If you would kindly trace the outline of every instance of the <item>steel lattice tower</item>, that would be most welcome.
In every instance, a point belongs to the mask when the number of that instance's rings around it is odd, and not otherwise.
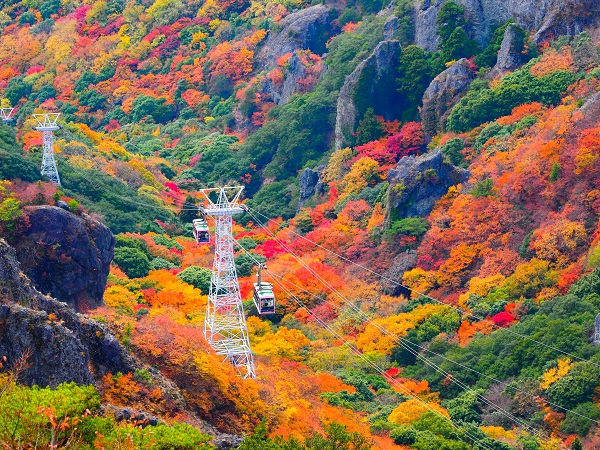
[[[240,204],[239,200],[243,187],[225,187],[201,190],[208,202],[203,211],[206,215],[213,217],[216,223],[215,238],[215,253],[204,328],[204,335],[217,354],[223,356],[225,361],[229,361],[236,369],[243,378],[256,378],[253,359],[234,260],[234,242],[232,234],[232,215],[244,212],[245,208]],[[211,193],[217,195],[217,200],[213,202],[210,197]]]
[[[12,115],[14,111],[14,108],[0,108],[0,119],[5,123],[12,121]]]
[[[50,113],[46,114],[33,114],[39,125],[33,128],[43,133],[43,156],[41,170],[41,174],[46,176],[56,185],[60,186],[61,184],[54,156],[53,137],[53,132],[60,128],[56,123],[61,113]]]

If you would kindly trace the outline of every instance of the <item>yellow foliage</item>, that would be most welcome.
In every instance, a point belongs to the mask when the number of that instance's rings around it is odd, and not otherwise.
[[[403,313],[382,318],[375,319],[375,323],[379,325],[371,324],[367,325],[364,330],[357,339],[357,347],[364,352],[375,352],[389,354],[397,344],[395,340],[394,335],[401,337],[405,335],[409,330],[414,328],[435,313],[446,310],[445,306],[441,305],[425,304],[417,307],[409,313]],[[393,335],[384,334],[383,329],[388,331]]]
[[[341,149],[336,151],[330,156],[327,168],[323,172],[323,178],[325,182],[329,182],[334,181],[341,180],[343,176],[347,171],[344,166],[345,163],[351,159],[355,155],[352,149],[348,147]]]
[[[439,414],[449,418],[449,415],[445,409],[436,403],[428,403],[414,399],[410,399],[405,402],[401,403],[398,407],[393,410],[388,419],[389,422],[404,425],[409,425],[417,420],[429,411]]]
[[[280,327],[278,331],[274,334],[270,333],[265,334],[261,342],[254,346],[253,350],[256,354],[268,356],[273,356],[284,357],[289,360],[298,361],[304,359],[304,355],[302,354],[302,350],[310,346],[310,341],[302,332],[296,329],[289,329],[285,327]]]
[[[487,296],[492,289],[500,284],[505,280],[505,276],[501,274],[496,274],[485,278],[481,278],[475,277],[470,280],[469,285],[469,293],[477,295],[483,297]]]
[[[554,383],[563,377],[568,374],[573,365],[573,364],[569,358],[564,358],[557,361],[557,367],[552,368],[548,370],[543,374],[542,379],[540,386],[541,389],[547,389]]]
[[[342,180],[341,187],[345,194],[349,194],[358,193],[370,184],[375,183],[381,180],[381,176],[379,173],[379,164],[374,159],[367,157],[363,157],[353,164],[349,173],[345,175]]]
[[[404,273],[403,278],[403,283],[412,290],[418,293],[426,293],[435,287],[437,282],[435,273],[431,271],[426,271],[418,267]]]
[[[504,429],[503,427],[497,426],[481,426],[480,429],[486,433],[490,438],[497,439],[501,439],[503,438],[512,440],[517,438],[517,437],[514,431]]]
[[[136,294],[130,291],[124,287],[119,285],[115,285],[107,288],[104,295],[105,304],[109,307],[116,308],[127,313],[132,313],[134,307],[138,304],[138,300],[142,298],[142,295],[138,293]]]

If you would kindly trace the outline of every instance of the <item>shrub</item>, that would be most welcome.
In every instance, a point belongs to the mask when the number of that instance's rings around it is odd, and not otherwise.
[[[235,257],[235,264],[238,275],[242,277],[251,275],[253,267],[256,265],[256,262],[262,263],[266,262],[266,258],[262,255],[261,255],[252,252],[248,253],[243,253]]]
[[[423,218],[406,218],[393,222],[393,223],[387,233],[394,236],[399,235],[405,235],[418,237],[426,233],[429,227],[427,220]]]
[[[196,266],[190,266],[178,274],[177,277],[186,283],[191,285],[201,290],[203,294],[209,294],[212,272],[208,269]]]
[[[147,255],[137,248],[125,247],[116,247],[114,254],[114,262],[131,278],[138,278],[147,276],[150,269],[150,263]]]
[[[416,441],[417,431],[411,426],[400,426],[390,431],[390,438],[392,438],[396,444],[403,445],[411,445]]]

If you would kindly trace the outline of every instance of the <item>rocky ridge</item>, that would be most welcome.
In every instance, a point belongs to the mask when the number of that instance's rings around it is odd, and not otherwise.
[[[465,8],[470,34],[483,46],[489,39],[493,26],[503,23],[512,18],[525,29],[535,32],[534,40],[538,42],[546,38],[564,35],[575,35],[587,29],[597,26],[600,9],[600,3],[594,0],[456,0],[456,3]],[[425,0],[421,4],[416,3],[415,40],[416,45],[431,51],[435,50],[439,42],[436,22],[438,13],[445,0]]]

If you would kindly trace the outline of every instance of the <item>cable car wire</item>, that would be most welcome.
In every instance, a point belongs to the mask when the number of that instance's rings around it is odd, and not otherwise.
[[[370,318],[370,317],[325,280],[310,267],[284,243],[269,230],[258,219],[258,222],[266,232],[270,234],[277,243],[287,252],[297,260],[307,270],[316,278],[336,295],[340,298],[354,310],[359,314],[365,316],[367,321],[384,333],[391,337],[398,343],[401,343],[397,340],[402,340],[403,338],[391,332]],[[442,355],[435,353],[436,356],[439,356],[453,363],[461,366],[488,378],[499,382],[508,387],[511,386],[484,374],[463,364],[454,361]],[[569,411],[578,416],[600,425],[600,422],[551,402],[546,402],[565,411]],[[406,341],[411,345],[420,347],[424,350],[427,350],[421,346],[410,341]],[[531,397],[535,397],[535,395],[519,390],[518,391]],[[490,402],[489,400],[482,396],[485,402]],[[312,295],[315,296],[311,292],[305,291]],[[406,349],[411,352],[409,348]],[[253,216],[256,221],[257,219]],[[441,370],[445,369],[439,368]],[[427,349],[431,353],[433,353]]]
[[[317,322],[344,345],[369,365],[389,382],[399,388],[407,395],[420,403],[432,412],[450,423],[452,427],[461,431],[473,441],[487,449],[492,450],[492,447],[484,442],[476,436],[475,436],[463,427],[455,425],[450,418],[445,416],[440,412],[436,410],[427,403],[414,394],[407,388],[401,384],[396,379],[386,376],[384,370],[364,355],[361,351],[346,340],[303,304],[294,294],[290,292],[283,286],[279,282],[275,281],[281,289],[294,299],[298,306],[306,310],[308,314],[314,317]],[[461,436],[459,438],[467,443]]]
[[[545,437],[537,429],[521,419],[513,415],[482,395],[473,390],[467,385],[436,364],[432,362],[409,345],[416,345],[411,342],[391,332],[381,325],[376,322],[354,304],[345,296],[338,291],[329,283],[316,274],[316,272],[292,252],[291,255],[295,257],[307,270],[340,298],[344,303],[348,305],[359,315],[363,317],[362,322],[367,322],[377,328],[383,333],[391,337],[395,342],[436,371],[446,377],[451,377],[453,380],[463,391],[473,393],[477,399],[481,401],[497,411],[513,422],[518,424],[541,437]],[[240,246],[258,265],[258,261],[244,248]],[[329,304],[339,310],[338,306],[325,300]],[[316,297],[311,292],[301,289]],[[280,245],[283,243],[275,237]],[[274,275],[270,270],[266,271]],[[283,278],[279,277],[284,281],[288,281]]]
[[[530,341],[542,346],[578,360],[581,362],[586,362],[600,368],[600,364],[565,351],[544,343],[528,336],[519,333],[509,328],[502,327],[487,319],[475,315],[463,309],[453,305],[445,303],[440,300],[409,287],[375,271],[372,270],[367,267],[349,259],[305,237],[291,229],[290,227],[284,226],[286,230],[308,242],[343,260],[368,272],[394,284],[442,305],[452,308],[462,314],[487,323],[499,330],[503,330],[511,334]],[[281,225],[253,208],[249,208],[249,213],[250,210],[259,215],[276,224]],[[265,225],[261,226],[266,229]]]

